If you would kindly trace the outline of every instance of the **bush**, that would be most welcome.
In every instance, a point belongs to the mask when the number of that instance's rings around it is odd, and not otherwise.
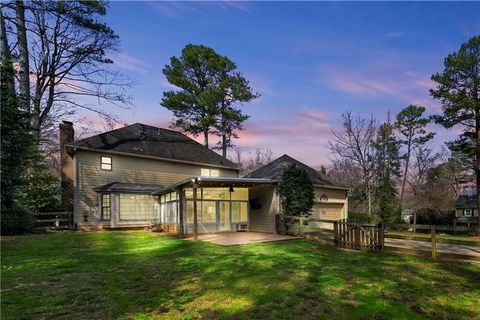
[[[294,164],[290,164],[285,170],[283,174],[282,179],[278,187],[278,191],[281,197],[282,207],[286,215],[297,216],[307,216],[311,215],[311,210],[314,204],[314,199],[315,197],[313,184],[311,179],[305,169]]]
[[[34,227],[35,221],[32,212],[28,208],[24,207],[15,206],[11,208],[3,208],[1,212],[1,231],[2,235],[12,235],[25,233],[32,232]]]
[[[453,210],[431,209],[421,209],[416,212],[416,224],[439,225],[453,225],[453,220],[455,216],[455,212]]]
[[[349,212],[348,215],[348,222],[359,223],[374,223],[376,224],[381,222],[381,220],[377,215],[371,214],[373,215],[368,215],[367,213],[359,212]]]

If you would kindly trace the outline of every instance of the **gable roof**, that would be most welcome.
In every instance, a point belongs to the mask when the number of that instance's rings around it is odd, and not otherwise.
[[[67,144],[68,147],[124,154],[143,157],[156,158],[164,160],[193,163],[202,164],[233,169],[238,169],[237,165],[192,139],[179,132],[138,123],[137,123],[83,139]]]
[[[247,178],[266,178],[278,181],[282,180],[283,173],[288,166],[293,163],[302,168],[306,170],[312,181],[314,185],[324,186],[343,189],[349,189],[349,188],[337,183],[336,183],[326,176],[320,173],[316,170],[297,160],[285,154],[278,158],[258,169],[244,176]]]
[[[472,194],[474,195],[460,195],[457,199],[455,203],[455,207],[458,208],[477,208],[477,203],[476,194]]]

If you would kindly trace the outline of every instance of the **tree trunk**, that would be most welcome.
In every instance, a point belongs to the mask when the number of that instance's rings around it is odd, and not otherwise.
[[[406,183],[407,179],[409,164],[411,153],[411,148],[410,144],[406,147],[408,147],[406,160],[405,163],[404,175],[403,176],[401,189],[400,198],[400,206],[404,207],[403,206],[403,202],[405,190]]]
[[[205,147],[209,148],[209,131],[210,130],[206,129],[203,131],[204,135],[204,143]]]
[[[475,171],[476,177],[476,187],[477,209],[477,217],[479,221],[478,228],[478,232],[480,235],[480,106],[476,108],[475,117],[476,115],[475,122],[475,131],[476,147],[475,151],[476,151]]]
[[[3,14],[0,10],[0,26],[1,30],[0,34],[1,38],[0,45],[1,62],[7,66],[3,68],[2,72],[4,72],[8,69],[10,73],[12,66],[11,54],[6,33],[5,21],[3,17]],[[6,84],[10,92],[14,95],[15,90],[13,73],[12,71],[12,76],[8,78],[8,83]],[[1,97],[3,101],[4,97]],[[5,81],[6,79],[8,77],[5,77]]]
[[[222,153],[223,157],[227,158],[227,138],[225,133],[223,134],[222,135]]]
[[[20,74],[19,77],[19,100],[21,109],[25,111],[30,112],[30,84],[29,73],[30,73],[29,62],[27,36],[25,24],[25,11],[24,2],[21,0],[16,0],[16,17],[17,37],[19,53]]]

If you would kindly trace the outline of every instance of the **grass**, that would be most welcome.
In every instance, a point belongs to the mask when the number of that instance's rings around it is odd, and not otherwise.
[[[384,254],[349,252],[302,241],[255,244],[232,247],[223,247],[203,242],[184,241],[159,234],[143,232],[100,232],[96,233],[65,233],[19,237],[2,240],[1,319],[228,319],[426,319],[475,319],[480,313],[480,267],[471,265],[431,261],[424,259]]]

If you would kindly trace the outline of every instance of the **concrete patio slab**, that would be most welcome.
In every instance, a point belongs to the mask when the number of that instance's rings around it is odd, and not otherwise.
[[[279,241],[287,241],[303,239],[300,237],[267,233],[255,232],[218,232],[220,233],[202,234],[198,234],[198,240],[206,241],[212,243],[225,246],[231,246],[254,243],[272,242]],[[185,240],[193,240],[193,237],[189,237]]]

